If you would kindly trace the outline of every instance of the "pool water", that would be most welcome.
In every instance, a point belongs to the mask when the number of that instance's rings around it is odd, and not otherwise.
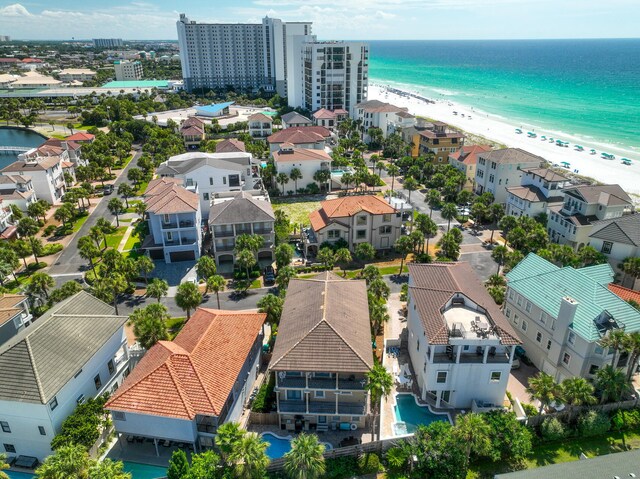
[[[413,434],[419,425],[428,425],[435,421],[449,421],[448,415],[444,414],[439,414],[433,413],[427,406],[419,406],[416,402],[413,394],[398,394],[395,398],[396,402],[394,409],[396,424],[394,424],[395,435]]]
[[[269,445],[266,451],[267,456],[271,459],[277,459],[282,457],[291,450],[291,437],[283,438],[269,432],[261,434],[262,439],[269,443]],[[332,445],[328,443],[323,443],[326,451],[332,449]],[[137,477],[132,478],[137,479]]]
[[[131,473],[133,479],[152,479],[163,478],[166,476],[167,468],[157,466],[149,465],[133,462],[129,462],[125,461],[123,464],[123,471]]]
[[[32,474],[14,471],[8,471],[6,470],[2,472],[4,472],[8,475],[9,479],[33,479],[36,477]]]

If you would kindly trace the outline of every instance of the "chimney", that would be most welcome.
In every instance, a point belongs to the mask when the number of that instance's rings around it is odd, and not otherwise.
[[[577,308],[579,303],[574,299],[568,296],[564,296],[561,300],[561,303],[558,315],[555,324],[555,329],[553,333],[554,339],[560,343],[564,343],[565,336],[569,325],[573,322]]]

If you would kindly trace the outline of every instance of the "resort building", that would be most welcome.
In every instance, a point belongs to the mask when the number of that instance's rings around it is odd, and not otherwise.
[[[32,315],[29,310],[28,305],[27,296],[19,294],[3,294],[0,298],[0,346],[16,335],[23,329],[31,324],[32,319]]]
[[[36,72],[26,72],[24,76],[19,77],[10,84],[10,88],[15,90],[18,89],[44,89],[55,88],[61,86],[62,82],[51,77],[40,74]]]
[[[281,116],[282,126],[283,129],[303,127],[313,126],[313,122],[308,118],[301,114],[294,111],[285,114]]]
[[[349,116],[348,111],[341,109],[329,110],[325,108],[322,108],[313,113],[313,124],[316,126],[320,126],[328,129],[333,132],[335,132],[339,123],[345,120]]]
[[[94,48],[106,48],[104,49],[113,48],[119,48],[123,46],[123,41],[119,38],[104,38],[100,39],[93,39]]]
[[[349,249],[353,251],[359,243],[368,242],[377,250],[383,250],[392,248],[401,233],[402,220],[401,214],[381,197],[374,195],[364,195],[362,196],[346,196],[335,199],[323,201],[319,210],[311,213],[310,218],[311,227],[303,232],[305,253],[314,255],[324,242],[334,243],[341,239],[346,241]]]
[[[63,156],[60,156],[63,150],[61,150],[51,156],[40,156],[43,150],[39,149],[28,152],[24,157],[0,170],[1,175],[16,177],[16,182],[23,182],[27,178],[29,178],[38,199],[42,199],[53,205],[57,205],[61,203],[61,199],[66,190],[66,185],[64,175],[65,168],[67,162]]]
[[[259,199],[246,192],[241,192],[230,198],[213,200],[209,215],[209,228],[212,235],[212,247],[211,251],[218,265],[228,265],[233,266],[235,259],[234,251],[236,238],[241,235],[257,234],[263,237],[264,241],[262,248],[257,251],[257,259],[267,261],[270,265],[273,261],[273,252],[275,241],[275,233],[274,228],[275,216],[271,204],[267,198]]]
[[[204,140],[205,140],[206,136],[205,122],[194,116],[188,118],[181,124],[179,132],[182,137],[187,149],[197,149]]]
[[[198,194],[197,185],[193,186],[188,190],[182,186],[183,182],[180,178],[159,178],[150,182],[145,193],[144,198],[150,233],[145,239],[141,248],[148,251],[151,259],[163,259],[167,263],[199,259],[202,245],[201,223],[202,218]]]
[[[599,341],[612,331],[622,329],[628,333],[640,330],[640,312],[611,291],[608,286],[613,280],[613,272],[609,264],[604,264],[577,269],[570,267],[559,267],[531,253],[507,274],[507,290],[505,296],[504,313],[522,341],[527,355],[538,369],[551,375],[559,382],[569,377],[578,376],[591,379],[602,366],[611,363],[613,350],[607,350],[600,346]],[[619,354],[616,363],[620,367],[626,366],[627,355]]]
[[[364,280],[345,280],[330,272],[325,272],[306,280],[293,278],[289,283],[269,368],[276,378],[277,409],[280,427],[288,431],[314,430],[318,431],[337,430],[354,430],[365,427],[369,410],[366,375],[374,365],[371,341],[366,285]]]
[[[195,107],[198,116],[210,118],[224,117],[230,115],[230,107],[236,102],[230,101],[229,102],[225,102]]]
[[[391,133],[395,132],[397,128],[412,126],[415,122],[415,117],[407,112],[406,108],[397,107],[397,106],[377,100],[368,100],[360,103],[355,106],[353,119],[360,122],[364,141],[368,143],[371,139],[368,132],[370,128],[380,128],[385,139]]]
[[[516,346],[521,343],[515,332],[482,284],[478,280],[469,262],[445,264],[409,264],[408,318],[407,323],[409,353],[422,399],[439,408],[470,409],[475,412],[502,407]]]
[[[326,170],[330,171],[331,167],[332,158],[325,150],[317,149],[294,148],[292,144],[285,143],[280,145],[280,149],[272,153],[272,155],[277,173],[284,173],[290,176],[293,169],[298,168],[303,176],[298,181],[298,187],[304,187],[311,183],[315,183],[314,176],[317,171],[322,170]],[[284,186],[285,190],[296,192],[295,182],[291,180]]]
[[[640,214],[636,213],[634,214],[629,214],[619,217],[601,221],[594,222],[592,226],[592,231],[589,237],[589,244],[598,251],[606,255],[611,265],[615,268],[626,259],[630,257],[640,257]]]
[[[450,154],[455,152],[464,145],[464,135],[458,131],[453,129],[443,122],[433,122],[431,128],[418,130],[415,138],[418,143],[418,154],[432,158],[433,163],[448,163],[448,158]]]
[[[204,218],[208,218],[210,203],[218,193],[248,191],[262,188],[262,182],[253,162],[252,154],[243,152],[231,153],[212,153],[194,152],[174,156],[160,165],[157,170],[158,176],[182,179],[185,187],[190,188],[197,188],[199,193],[200,207]]]
[[[248,125],[249,135],[253,138],[263,139],[269,136],[273,133],[273,119],[269,116],[263,113],[256,113],[248,116]]]
[[[111,413],[112,420],[120,441],[124,440],[123,436],[141,436],[153,440],[157,455],[160,443],[171,441],[193,445],[195,452],[212,447],[218,427],[227,422],[239,422],[244,407],[254,387],[260,364],[266,314],[198,308],[173,341],[160,341],[147,352],[118,390],[113,394],[105,406]]]
[[[449,155],[449,164],[455,167],[465,175],[466,180],[462,188],[469,191],[474,191],[475,187],[476,166],[478,159],[478,153],[483,153],[491,150],[491,146],[487,145],[471,145],[469,146],[464,146]]]
[[[521,184],[524,169],[541,168],[545,162],[543,158],[518,148],[507,148],[479,153],[476,169],[475,184],[475,194],[480,195],[486,192],[493,194],[495,203],[505,204],[507,200],[507,188],[511,186],[517,186]]]
[[[129,354],[124,327],[128,317],[116,315],[113,307],[82,291],[52,307],[34,322],[0,346],[0,369],[4,372],[0,387],[0,442],[9,459],[24,456],[34,457],[41,462],[52,453],[50,442],[59,431],[63,421],[85,400],[113,392],[128,373]]]
[[[17,228],[14,221],[13,216],[13,211],[9,205],[5,205],[0,197],[0,240],[6,240],[13,239],[17,234]]]
[[[324,127],[314,126],[299,127],[284,129],[277,132],[268,137],[267,139],[271,153],[280,149],[283,144],[290,144],[296,148],[324,150],[332,136],[330,131]]]
[[[533,218],[542,214],[548,214],[549,208],[556,206],[561,205],[563,201],[563,194],[561,190],[568,182],[567,178],[547,168],[523,168],[520,186],[507,187],[506,215],[517,216],[525,216]]]
[[[141,62],[137,61],[121,60],[116,60],[114,63],[116,81],[135,81],[142,80],[143,76],[143,68]]]
[[[96,77],[97,73],[89,69],[77,68],[71,68],[60,71],[59,76],[60,80],[66,83],[74,82],[75,81],[80,82],[91,81]]]
[[[281,97],[288,97],[287,80],[293,60],[294,53],[292,46],[295,37],[300,36],[311,35],[312,24],[308,22],[284,22],[278,19],[266,17],[258,24],[247,24],[197,23],[188,19],[185,14],[181,14],[177,27],[181,64],[185,88],[189,92],[199,89],[224,88],[230,85],[236,88],[264,89],[268,91],[276,91]]]
[[[10,175],[0,174],[0,198],[4,206],[16,205],[21,211],[26,212],[29,205],[37,201],[37,196],[34,189],[32,181],[30,177],[24,177],[18,174],[14,175]]]
[[[216,153],[246,153],[246,148],[245,143],[241,141],[236,139],[230,138],[232,139],[226,139],[221,141],[216,144]]]
[[[547,225],[550,240],[556,243],[569,245],[576,250],[590,242],[590,235],[594,230],[594,222],[622,217],[626,213],[630,213],[633,208],[633,201],[625,191],[618,185],[583,185],[570,187],[563,189],[564,199],[563,203],[549,208],[549,217]]]

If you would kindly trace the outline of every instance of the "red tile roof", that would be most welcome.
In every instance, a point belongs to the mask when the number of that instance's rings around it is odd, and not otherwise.
[[[182,180],[174,178],[163,177],[150,182],[144,195],[144,201],[147,207],[147,211],[156,214],[168,214],[195,211],[199,208],[199,198],[197,194],[187,190],[181,186]]]
[[[244,142],[236,139],[226,139],[216,144],[216,153],[242,152],[246,152],[246,148]]]
[[[199,308],[173,341],[160,341],[150,349],[107,403],[105,408],[112,410],[193,420],[196,415],[219,416],[262,328],[267,314]]]
[[[48,145],[61,148],[64,141],[67,145],[68,149],[72,150],[76,150],[81,148],[81,144],[76,141],[68,140],[67,139],[63,140],[56,138],[50,138],[45,141],[44,145]]]
[[[329,154],[322,150],[307,149],[297,148],[299,149],[287,150],[281,150],[273,152],[273,157],[276,162],[290,162],[294,161],[298,162],[309,161],[318,161],[331,162],[332,160]]]
[[[367,195],[365,196],[347,196],[322,202],[320,210],[315,211],[310,214],[310,220],[312,228],[317,231],[327,226],[332,220],[352,216],[362,211],[377,215],[395,213],[395,209],[379,196]]]
[[[269,136],[267,140],[271,144],[289,143],[296,144],[315,143],[320,142],[331,136],[330,130],[320,126],[308,126],[306,127],[298,127],[281,130]]]
[[[65,138],[68,140],[80,142],[91,142],[95,139],[95,135],[84,132],[77,132]]]
[[[622,299],[626,301],[632,300],[640,304],[640,291],[633,290],[622,286],[611,283],[608,286],[609,290],[615,294]]]
[[[455,152],[450,154],[449,158],[459,161],[466,165],[473,165],[477,164],[478,154],[484,152],[491,150],[491,146],[487,145],[471,145],[469,146],[465,146],[461,148]]]

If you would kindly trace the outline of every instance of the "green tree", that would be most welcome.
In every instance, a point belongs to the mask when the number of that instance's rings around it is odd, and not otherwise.
[[[298,168],[292,168],[289,174],[290,180],[294,181],[295,187],[295,192],[297,195],[297,184],[298,180],[303,179],[302,171]]]
[[[517,226],[517,222],[515,217],[510,215],[505,215],[500,219],[498,223],[498,227],[502,230],[503,237],[506,245],[507,239],[508,234]]]
[[[116,217],[117,227],[119,227],[119,216],[124,210],[124,206],[121,200],[117,198],[113,198],[109,200],[107,207],[112,214]]]
[[[49,295],[48,291],[55,286],[55,280],[51,276],[46,273],[42,272],[36,272],[31,276],[31,280],[29,284],[28,289],[34,293],[41,296],[44,295],[47,300],[49,299]]]
[[[231,455],[230,459],[234,464],[236,475],[239,479],[262,479],[266,473],[266,469],[270,461],[266,453],[268,444],[255,433],[245,433],[235,446]]]
[[[186,454],[182,449],[178,449],[173,451],[166,474],[168,479],[183,479],[188,478],[189,472],[189,463],[187,459]]]
[[[54,304],[74,295],[82,290],[82,286],[76,281],[67,281],[60,287],[51,292],[50,297],[50,303]]]
[[[372,282],[377,279],[383,279],[379,269],[374,264],[370,264],[363,269],[361,273],[361,277],[366,280],[367,286]]]
[[[505,261],[507,257],[508,251],[507,247],[502,245],[498,245],[493,248],[491,255],[494,260],[498,264],[498,268],[496,274],[496,275],[500,275],[500,270]]]
[[[250,281],[250,274],[249,272],[257,263],[256,259],[254,255],[250,250],[246,249],[237,250],[235,257],[236,263],[239,268],[244,269],[246,273],[247,281]]]
[[[297,276],[296,270],[290,266],[285,266],[278,269],[275,281],[277,287],[279,291],[284,291],[288,287],[289,281]]]
[[[530,455],[532,448],[532,434],[529,428],[519,421],[514,413],[510,411],[498,410],[494,410],[487,413],[483,414],[483,418],[491,428],[491,442],[492,448],[491,459],[494,461],[501,461],[517,469],[524,467],[525,459]]]
[[[504,215],[505,213],[503,205],[498,203],[495,203],[489,206],[489,217],[492,224],[491,235],[489,243],[493,244],[493,238],[495,230],[498,225],[500,220]]]
[[[442,218],[448,221],[447,232],[450,230],[451,220],[456,218],[457,213],[457,209],[455,203],[445,203],[441,210],[441,214]]]
[[[610,365],[605,365],[596,372],[595,387],[600,391],[601,405],[609,401],[619,401],[622,397],[629,389],[629,384],[623,371]]]
[[[402,275],[404,264],[406,260],[406,256],[413,250],[413,245],[411,239],[407,236],[400,236],[396,241],[394,245],[395,250],[401,257],[401,262],[398,277]]]
[[[25,218],[20,219],[17,225],[17,233],[21,238],[34,236],[39,231],[39,227],[37,222],[33,219],[28,217],[23,217]]]
[[[594,386],[585,379],[580,377],[572,377],[564,380],[561,384],[561,391],[563,402],[573,410],[580,406],[596,404],[597,400],[594,395]]]
[[[216,437],[215,438],[215,443],[220,452],[223,462],[227,465],[232,465],[231,457],[234,450],[246,432],[242,429],[241,429],[238,423],[234,422],[226,422],[218,428]]]
[[[257,303],[258,311],[267,315],[267,320],[270,324],[275,325],[279,324],[279,323],[283,308],[284,300],[280,297],[270,293],[261,298]]]
[[[142,347],[148,350],[159,341],[169,339],[166,321],[170,318],[167,309],[164,305],[157,303],[152,303],[142,308],[135,309],[129,316],[129,324],[133,324],[133,328],[136,338]]]
[[[624,285],[626,279],[629,275],[632,279],[630,287],[632,290],[635,286],[635,282],[640,276],[640,257],[630,257],[625,259],[621,266],[621,268],[624,273],[622,284]]]
[[[285,193],[285,186],[289,181],[289,176],[285,173],[279,173],[276,177],[276,182],[282,186],[282,195],[286,194]]]
[[[0,479],[9,479],[9,476],[4,472],[2,472],[10,467],[8,463],[7,462],[7,458],[6,454],[2,453],[0,453]]]
[[[429,217],[432,218],[432,214],[434,209],[439,207],[441,203],[441,193],[436,189],[434,188],[429,190],[428,194],[426,199],[430,209]]]
[[[346,248],[339,248],[334,255],[334,260],[341,268],[343,272],[343,277],[346,277],[346,267],[353,261],[350,251]]]
[[[429,251],[429,240],[437,234],[438,228],[437,224],[433,221],[430,217],[423,213],[418,213],[416,216],[414,221],[416,229],[421,232],[426,240],[426,246],[427,254]]]
[[[453,434],[457,436],[465,445],[466,449],[466,454],[465,469],[468,469],[470,457],[472,452],[478,456],[487,456],[491,450],[491,428],[484,420],[481,415],[472,412],[460,415],[456,419],[456,423],[453,430]]]
[[[132,182],[133,182],[135,188],[136,187],[137,188],[144,177],[144,174],[141,169],[134,167],[133,167],[128,170],[127,175],[127,179]]]
[[[631,382],[634,373],[638,364],[638,360],[640,357],[640,332],[635,331],[625,334],[623,342],[623,348],[628,355],[626,379]]]
[[[220,302],[219,293],[225,290],[226,282],[223,276],[217,275],[213,275],[208,277],[206,281],[206,292],[211,291],[216,294],[217,304],[218,309],[220,309]]]
[[[105,459],[102,461],[93,461],[89,469],[89,479],[131,479],[131,474],[123,471],[124,464],[119,461],[113,461],[110,459]]]
[[[35,472],[39,479],[87,479],[91,462],[87,451],[83,446],[70,444],[59,448],[51,455],[46,458],[42,465],[37,468]]]
[[[217,273],[217,269],[215,261],[213,257],[206,255],[199,257],[196,266],[196,272],[199,278],[206,279],[213,276]]]
[[[389,163],[386,167],[387,174],[392,177],[391,194],[393,197],[394,191],[395,177],[399,175],[400,173],[400,169],[395,164]]]
[[[460,244],[461,242],[459,238],[452,233],[459,230],[455,230],[444,234],[438,242],[438,244],[440,251],[444,257],[454,261],[458,259],[460,252]]]
[[[562,388],[557,384],[552,376],[544,372],[540,372],[528,380],[527,392],[532,400],[538,400],[540,404],[539,414],[542,414],[543,410],[553,402],[560,402],[562,399]]]
[[[355,248],[354,254],[356,258],[360,261],[363,267],[361,274],[364,269],[366,262],[374,259],[376,253],[375,249],[371,243],[365,242],[362,243],[358,243]]]
[[[31,217],[36,218],[41,218],[44,222],[45,216],[50,206],[46,201],[37,201],[30,204],[27,208],[27,212]]]
[[[155,298],[159,304],[162,297],[166,296],[168,292],[168,284],[165,280],[158,278],[154,278],[148,285],[146,291],[146,296]]]
[[[335,255],[333,251],[330,247],[327,246],[320,248],[316,257],[317,260],[322,263],[327,270],[332,269],[334,265],[335,261]]]
[[[385,281],[381,278],[376,278],[367,284],[368,292],[372,294],[375,297],[386,301],[389,297],[390,293],[390,288]]]
[[[601,339],[599,343],[601,347],[609,349],[612,354],[612,360],[611,365],[613,368],[616,364],[617,356],[618,353],[623,347],[625,339],[625,332],[619,329],[610,331]]]
[[[325,466],[324,453],[325,447],[318,439],[317,435],[301,433],[291,441],[291,450],[284,455],[285,460],[284,469],[287,475],[292,479],[317,479],[325,474]]]
[[[139,272],[145,277],[145,282],[148,286],[149,282],[148,275],[155,269],[155,265],[153,261],[147,256],[142,255],[136,259],[136,266]]]
[[[283,243],[278,245],[275,249],[276,268],[279,270],[284,267],[289,265],[293,259],[294,253],[294,249],[289,243]]]
[[[135,196],[136,195],[136,191],[132,186],[127,183],[121,183],[118,187],[117,193],[124,198],[126,205],[127,210],[129,207],[128,199]]]
[[[186,312],[187,317],[187,321],[190,319],[191,311],[197,308],[202,303],[202,296],[197,285],[191,282],[186,282],[179,285],[176,292],[175,301],[177,306]]]
[[[381,407],[381,401],[389,396],[391,392],[393,384],[393,377],[382,364],[375,364],[371,370],[366,375],[366,379],[367,381],[365,386],[370,395],[370,402],[372,410],[371,431],[372,438],[375,437],[376,429],[376,417],[379,416]]]
[[[116,315],[119,315],[118,304],[119,295],[127,289],[128,284],[123,274],[111,270],[112,272],[106,276],[95,281],[93,287],[93,292],[96,297],[108,303],[112,303],[115,309]]]
[[[192,460],[188,475],[185,479],[217,479],[222,476],[221,471],[220,457],[212,451],[210,450],[196,454],[192,454],[191,458]]]
[[[330,180],[331,174],[329,170],[325,169],[321,169],[321,170],[316,171],[313,176],[314,182],[315,180],[318,184],[320,189],[322,190],[322,185],[326,185],[326,183]]]

